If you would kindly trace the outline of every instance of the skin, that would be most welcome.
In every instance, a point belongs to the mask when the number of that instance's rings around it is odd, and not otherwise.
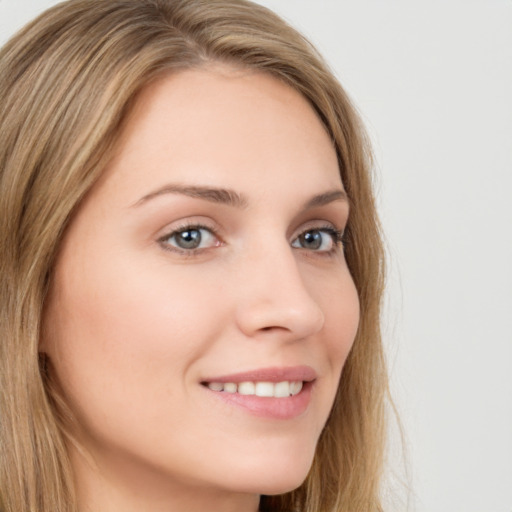
[[[310,467],[317,441],[332,406],[342,368],[355,337],[359,319],[358,297],[340,246],[326,229],[344,230],[348,217],[348,204],[338,192],[343,190],[335,150],[317,115],[301,95],[268,75],[216,66],[207,69],[183,71],[155,82],[140,95],[123,131],[115,158],[79,209],[63,240],[48,301],[41,350],[48,354],[64,396],[76,418],[73,434],[84,449],[70,448],[82,511],[257,511],[259,494],[283,493],[301,485]],[[200,383],[207,377],[265,368],[309,365],[317,374],[306,411],[291,419],[265,418],[224,402]],[[171,184],[229,189],[243,198],[239,204],[229,204],[162,189]],[[179,249],[177,232],[189,225],[206,225],[198,250]],[[314,196],[335,191],[326,205],[303,207]],[[298,236],[305,232],[320,238],[320,247],[311,248]]]

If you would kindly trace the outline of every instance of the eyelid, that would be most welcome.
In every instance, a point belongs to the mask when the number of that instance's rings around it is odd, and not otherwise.
[[[185,220],[178,224],[167,228],[163,235],[157,237],[157,241],[164,250],[186,256],[192,256],[198,253],[201,253],[220,246],[224,244],[222,237],[218,233],[218,228],[201,221]],[[218,241],[215,245],[208,247],[186,249],[178,247],[167,242],[171,237],[181,232],[187,231],[188,230],[205,230],[211,233],[211,235]]]
[[[310,257],[316,257],[327,258],[332,257],[343,251],[344,247],[343,239],[344,231],[339,229],[330,222],[323,221],[313,221],[302,226],[300,230],[295,232],[296,233],[292,239],[290,246],[306,254]],[[314,231],[322,232],[331,238],[331,247],[324,249],[303,247],[300,245],[295,245],[303,234]]]
[[[221,225],[210,217],[205,215],[197,214],[199,215],[192,215],[181,217],[166,223],[152,235],[157,239],[168,237],[174,233],[188,229],[198,228],[210,230],[210,231],[218,236],[222,229]]]
[[[302,223],[299,227],[295,229],[293,233],[292,240],[296,238],[301,234],[309,230],[319,230],[334,231],[343,235],[346,228],[346,223],[339,223],[324,219],[316,219],[318,220],[313,220]]]
[[[225,245],[225,241],[219,233],[221,229],[216,223],[207,218],[206,221],[203,216],[202,218],[195,218],[183,219],[175,221],[159,232],[164,234],[157,235],[156,239],[158,243],[164,250],[183,256],[194,256],[208,252],[213,249]],[[344,245],[343,241],[344,229],[339,229],[334,222],[323,219],[309,221],[301,224],[299,228],[295,229],[294,233],[290,240],[290,245],[295,249],[299,249],[309,253],[314,253],[318,255],[327,257],[343,249]],[[207,230],[215,240],[215,243],[206,247],[187,248],[179,247],[178,245],[169,243],[169,239],[187,230]],[[319,231],[330,236],[333,243],[332,247],[328,249],[317,249],[298,246],[294,245],[300,236],[309,231]]]

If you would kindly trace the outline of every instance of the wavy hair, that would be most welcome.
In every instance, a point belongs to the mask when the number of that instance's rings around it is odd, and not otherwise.
[[[5,512],[74,512],[77,508],[69,459],[65,447],[67,409],[51,384],[51,373],[38,352],[45,301],[60,240],[82,199],[98,179],[112,155],[123,123],[140,90],[163,75],[217,62],[270,74],[299,92],[310,102],[330,134],[338,155],[341,177],[351,203],[351,215],[346,234],[346,258],[360,298],[361,318],[356,339],[345,365],[333,409],[319,440],[312,468],[302,486],[287,494],[261,497],[261,511],[334,512],[375,512],[380,510],[379,489],[384,454],[385,412],[388,382],[380,334],[380,310],[384,276],[383,248],[372,188],[371,153],[360,119],[345,92],[310,42],[265,7],[243,0],[72,0],[51,8],[15,35],[0,51],[0,511]]]

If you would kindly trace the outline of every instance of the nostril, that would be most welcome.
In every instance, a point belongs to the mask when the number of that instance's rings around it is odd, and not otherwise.
[[[273,326],[272,325],[270,326],[263,327],[259,329],[261,332],[280,331],[289,331],[290,329],[286,327],[277,325]]]
[[[310,296],[305,289],[299,289],[296,285],[295,289],[273,292],[269,292],[267,288],[254,287],[247,301],[241,301],[236,307],[236,322],[241,331],[250,337],[260,335],[269,336],[273,335],[296,339],[302,339],[320,331],[324,322],[324,316],[319,304]]]

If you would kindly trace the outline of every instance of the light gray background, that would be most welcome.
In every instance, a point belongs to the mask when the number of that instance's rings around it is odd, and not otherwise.
[[[388,475],[392,486],[405,476],[411,489],[408,504],[394,500],[393,510],[413,510],[419,512],[512,512],[512,39],[512,0],[386,0],[259,0],[291,21],[317,44],[360,109],[374,142],[379,176],[379,205],[389,245],[390,273],[385,329],[394,392],[406,434],[409,474],[401,473],[395,431]],[[39,11],[57,2],[46,0],[0,0],[0,43]]]

